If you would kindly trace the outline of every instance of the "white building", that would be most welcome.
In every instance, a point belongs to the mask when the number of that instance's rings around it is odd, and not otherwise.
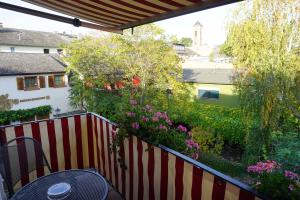
[[[52,114],[60,114],[73,111],[68,100],[69,92],[68,77],[65,72],[65,66],[60,57],[61,49],[60,45],[66,43],[70,38],[55,33],[51,33],[34,31],[6,28],[0,27],[0,95],[4,95],[8,94],[8,99],[14,99],[15,104],[11,108],[12,110],[32,108],[45,105],[50,105],[52,108]]]

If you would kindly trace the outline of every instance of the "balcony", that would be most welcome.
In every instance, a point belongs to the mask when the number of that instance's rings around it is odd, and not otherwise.
[[[127,199],[200,199],[257,200],[263,198],[248,186],[171,149],[161,146],[154,146],[134,136],[125,139],[119,150],[124,160],[126,168],[120,166],[118,159],[118,153],[110,151],[110,145],[112,141],[112,131],[116,129],[116,125],[108,120],[94,113],[89,113],[47,120],[36,121],[17,125],[4,126],[0,127],[0,143],[4,143],[16,137],[24,136],[31,137],[40,142],[53,171],[59,171],[73,169],[94,168],[106,178],[109,183]],[[27,177],[23,177],[17,187],[23,186],[37,178],[48,173],[44,171],[38,173],[34,171]],[[19,158],[28,156],[24,151],[17,155]],[[24,168],[24,162],[20,162],[19,168]]]

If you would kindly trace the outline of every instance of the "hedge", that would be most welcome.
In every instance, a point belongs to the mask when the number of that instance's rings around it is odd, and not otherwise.
[[[37,115],[39,116],[43,116],[49,114],[51,111],[51,106],[49,105],[45,105],[47,106],[42,106],[34,108],[28,109],[11,110],[7,111],[0,111],[0,125],[8,125],[11,123],[9,122],[20,121],[25,121],[34,117]]]
[[[251,123],[246,121],[243,117],[241,110],[237,108],[231,108],[214,105],[206,105],[195,102],[182,105],[175,105],[171,106],[169,110],[171,118],[175,123],[183,123],[191,127],[200,127],[206,130],[213,131],[214,134],[221,134],[226,142],[227,142],[231,145],[237,145],[243,147],[245,144],[246,137],[249,132],[251,128]]]

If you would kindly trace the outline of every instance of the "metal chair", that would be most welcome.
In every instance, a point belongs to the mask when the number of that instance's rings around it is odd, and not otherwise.
[[[11,140],[4,145],[0,146],[0,172],[5,181],[10,198],[14,193],[14,188],[17,183],[23,180],[23,182],[27,182],[30,173],[36,170],[37,172],[43,170],[47,167],[50,173],[52,172],[51,168],[47,160],[43,151],[40,143],[36,140],[32,138],[28,137],[18,137]]]

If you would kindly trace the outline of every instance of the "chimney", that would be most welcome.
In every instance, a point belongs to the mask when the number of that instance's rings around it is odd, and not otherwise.
[[[3,24],[4,23],[0,22],[0,28],[3,28]]]

